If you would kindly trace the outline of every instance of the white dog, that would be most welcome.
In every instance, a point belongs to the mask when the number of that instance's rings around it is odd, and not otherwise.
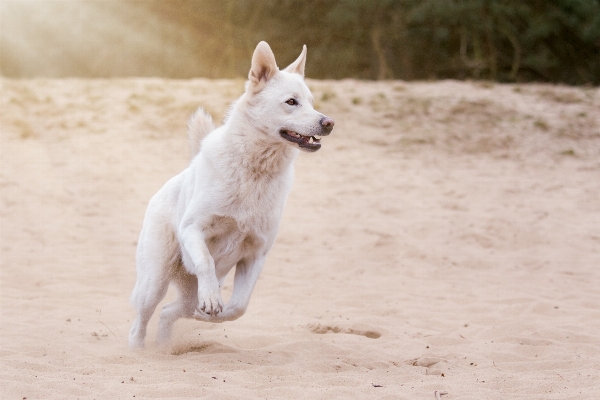
[[[260,42],[254,52],[245,92],[232,106],[224,124],[215,130],[210,116],[200,109],[192,117],[189,124],[190,140],[195,154],[189,167],[166,183],[149,202],[137,248],[137,278],[131,299],[137,310],[137,317],[130,331],[129,342],[131,347],[143,347],[149,320],[159,302],[165,297],[170,281],[179,289],[180,298],[162,307],[157,341],[164,344],[168,341],[175,321],[180,318],[193,318],[209,322],[237,320],[246,311],[250,297],[267,255],[274,242],[287,196],[292,186],[294,160],[300,150],[315,152],[321,147],[320,136],[331,134],[334,121],[313,109],[313,97],[304,81],[306,45],[298,58],[284,70],[279,70],[270,47],[264,42]],[[234,288],[230,301],[224,306],[220,290],[226,276],[235,265]]]

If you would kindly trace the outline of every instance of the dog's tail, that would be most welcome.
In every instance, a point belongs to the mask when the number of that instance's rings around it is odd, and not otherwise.
[[[215,129],[215,127],[211,115],[200,106],[190,118],[188,122],[188,134],[191,152],[191,158],[194,158],[200,150],[202,140],[205,138],[208,133]]]

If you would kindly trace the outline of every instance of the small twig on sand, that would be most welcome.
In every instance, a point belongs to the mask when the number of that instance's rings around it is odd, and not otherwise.
[[[448,393],[444,391],[436,391],[434,392],[436,400],[441,400],[441,396],[443,395],[447,395]]]
[[[101,321],[98,321],[103,325],[116,337],[117,337],[115,333],[105,324]]]

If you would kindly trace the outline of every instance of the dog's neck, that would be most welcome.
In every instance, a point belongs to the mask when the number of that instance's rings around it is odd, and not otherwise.
[[[259,124],[246,122],[253,117],[246,114],[238,114],[237,118],[228,121],[229,127],[228,131],[230,144],[236,155],[236,164],[240,165],[250,180],[258,180],[264,177],[272,177],[284,173],[291,166],[299,151],[286,143],[275,140],[267,133],[262,129],[268,129]]]

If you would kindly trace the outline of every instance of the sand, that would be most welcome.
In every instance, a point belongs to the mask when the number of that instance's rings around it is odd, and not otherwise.
[[[189,156],[185,128],[188,116],[201,104],[221,119],[229,103],[241,93],[244,81],[135,79],[95,80],[1,80],[1,173],[0,398],[5,399],[246,398],[317,399],[324,398],[435,399],[435,392],[447,392],[441,399],[598,399],[600,384],[600,89],[541,85],[504,85],[470,82],[405,82],[309,81],[319,109],[336,120],[335,130],[316,154],[300,154],[296,162],[296,178],[279,233],[244,317],[222,325],[185,320],[177,321],[171,348],[155,347],[156,315],[151,322],[147,348],[138,352],[127,348],[127,336],[134,312],[128,301],[135,277],[134,250],[147,202],[165,181],[186,167]],[[224,291],[230,294],[232,282],[228,279]]]

